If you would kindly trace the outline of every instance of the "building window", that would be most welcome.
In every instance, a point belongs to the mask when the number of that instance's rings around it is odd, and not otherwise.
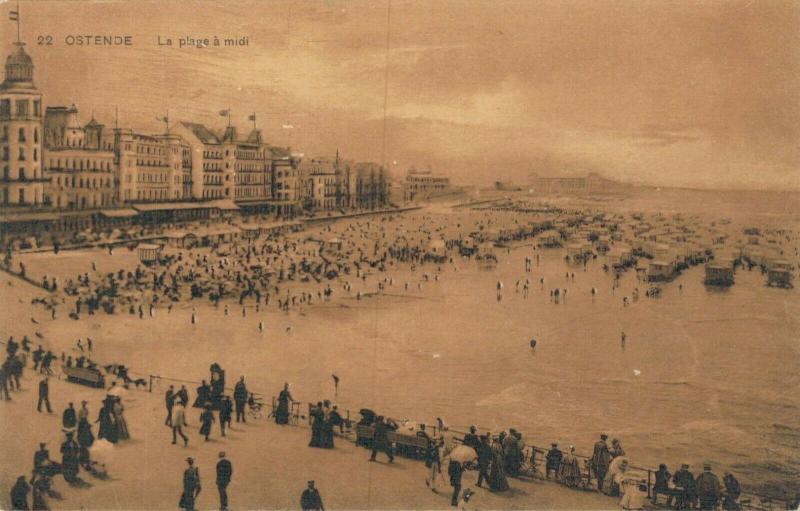
[[[16,115],[19,117],[24,117],[28,115],[29,111],[29,102],[26,98],[21,100],[16,100]]]
[[[41,116],[41,101],[39,100],[34,100],[33,104],[34,112],[34,116],[39,117]]]
[[[25,154],[24,149],[25,148],[21,147],[19,149],[18,161],[25,161]]]
[[[20,204],[24,204],[25,202],[25,190],[24,188],[19,190],[19,202]]]
[[[0,116],[9,116],[11,112],[11,106],[10,99],[3,99],[1,100],[0,101]]]

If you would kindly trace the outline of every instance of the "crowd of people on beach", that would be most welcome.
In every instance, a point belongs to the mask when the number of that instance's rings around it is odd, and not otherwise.
[[[43,276],[42,287],[71,301],[69,315],[77,320],[98,312],[131,314],[143,320],[165,310],[170,314],[174,304],[206,299],[227,313],[236,302],[244,318],[249,308],[273,307],[284,311],[330,300],[340,286],[342,295],[351,295],[354,283],[364,284],[369,276],[401,264],[414,270],[422,264],[445,265],[449,260],[430,248],[430,242],[445,237],[447,250],[460,250],[451,227],[423,215],[413,220],[414,231],[376,219],[322,228],[312,235],[277,236],[262,240],[240,241],[206,250],[176,249],[155,263],[106,273],[94,269],[65,280]],[[543,476],[571,488],[594,488],[609,496],[619,497],[622,508],[640,509],[639,499],[650,490],[653,504],[665,497],[664,504],[680,509],[740,509],[741,486],[733,475],[726,472],[721,482],[708,464],[695,477],[687,463],[672,475],[664,464],[656,471],[654,484],[645,490],[620,442],[603,434],[587,460],[577,455],[574,445],[562,451],[556,443],[545,453]],[[445,461],[453,506],[465,505],[476,492],[464,488],[464,477],[471,468],[477,472],[476,486],[496,493],[510,490],[509,480],[535,473],[536,451],[526,447],[522,433],[514,429],[494,434],[473,428],[458,438],[439,424],[433,434],[421,423],[415,435],[424,441],[425,483],[436,493]],[[113,444],[130,438],[122,401],[113,382],[101,403],[96,422],[90,422],[88,402],[82,401],[78,410],[69,402],[61,417],[65,438],[60,448],[61,462],[52,461],[44,443],[35,454],[32,477],[20,476],[11,492],[13,509],[48,509],[47,498],[59,498],[53,487],[53,477],[60,473],[69,484],[79,485],[81,470],[99,478],[107,477],[104,467],[91,460],[90,446],[102,440]],[[191,442],[185,429],[190,408],[198,409],[199,436],[207,443],[217,427],[222,438],[235,422],[245,422],[264,406],[241,376],[229,394],[223,369],[214,362],[191,402],[187,387],[170,385],[163,396],[166,409],[165,425],[171,432],[172,444]],[[37,411],[52,413],[48,385],[60,357],[25,338],[18,344],[12,337],[6,342],[7,357],[0,370],[0,396],[8,400],[20,387],[20,379],[30,357],[34,372],[40,376]],[[333,449],[336,436],[344,437],[349,425],[333,402],[323,399],[309,406],[310,448]],[[398,425],[387,417],[376,415],[364,425],[372,429],[370,462],[381,454],[394,463],[396,451],[391,438]],[[295,400],[286,383],[277,396],[270,416],[278,426],[299,423]],[[194,510],[201,486],[199,471],[193,458],[187,458],[179,507]],[[80,357],[61,355],[61,367],[100,371],[100,364],[91,359],[92,341],[76,342]],[[232,464],[221,451],[215,472],[220,509],[228,509],[227,488],[233,474]],[[323,509],[321,495],[311,480],[301,496],[301,509]],[[125,366],[114,364],[112,373],[127,388],[132,381]],[[458,445],[474,449],[475,458],[464,461],[451,457]],[[549,290],[552,303],[565,303],[568,289],[559,287]],[[492,224],[488,215],[471,226],[456,226],[460,230],[482,230]],[[382,292],[396,283],[391,275],[377,281],[374,292]],[[47,298],[36,300],[54,314],[63,303]],[[525,277],[515,287],[527,296],[532,283]],[[525,272],[530,273],[535,258],[525,257]],[[575,283],[575,273],[566,272],[566,282]],[[503,282],[497,281],[498,302],[503,292]],[[201,321],[193,308],[192,323]],[[422,281],[440,279],[438,272]],[[636,287],[631,300],[636,303],[639,293]],[[355,296],[359,300],[367,290],[358,290]],[[621,332],[621,345],[624,350],[626,334]],[[27,498],[32,491],[33,503],[30,507]],[[98,423],[96,439],[91,428]],[[540,289],[544,290],[544,278],[539,279]]]

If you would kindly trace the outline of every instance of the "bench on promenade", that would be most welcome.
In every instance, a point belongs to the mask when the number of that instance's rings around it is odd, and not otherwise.
[[[98,388],[103,388],[105,385],[105,381],[103,376],[99,370],[95,369],[71,367],[63,367],[63,371],[67,376],[67,380],[71,382]]]
[[[420,459],[424,458],[427,447],[427,441],[425,438],[406,434],[395,431],[389,431],[387,435],[388,441],[394,445],[394,452],[401,455],[408,457]],[[365,447],[371,448],[374,435],[374,426],[356,425],[356,443]]]

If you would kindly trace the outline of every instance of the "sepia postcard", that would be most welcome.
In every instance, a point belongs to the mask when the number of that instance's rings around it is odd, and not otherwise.
[[[800,511],[800,198],[800,2],[791,0],[0,0],[0,167],[0,510],[617,510]]]

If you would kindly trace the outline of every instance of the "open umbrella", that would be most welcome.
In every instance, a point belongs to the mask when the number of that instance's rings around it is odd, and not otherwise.
[[[463,463],[472,462],[476,460],[478,456],[475,450],[471,447],[464,445],[458,445],[450,452],[448,456],[451,460]]]

